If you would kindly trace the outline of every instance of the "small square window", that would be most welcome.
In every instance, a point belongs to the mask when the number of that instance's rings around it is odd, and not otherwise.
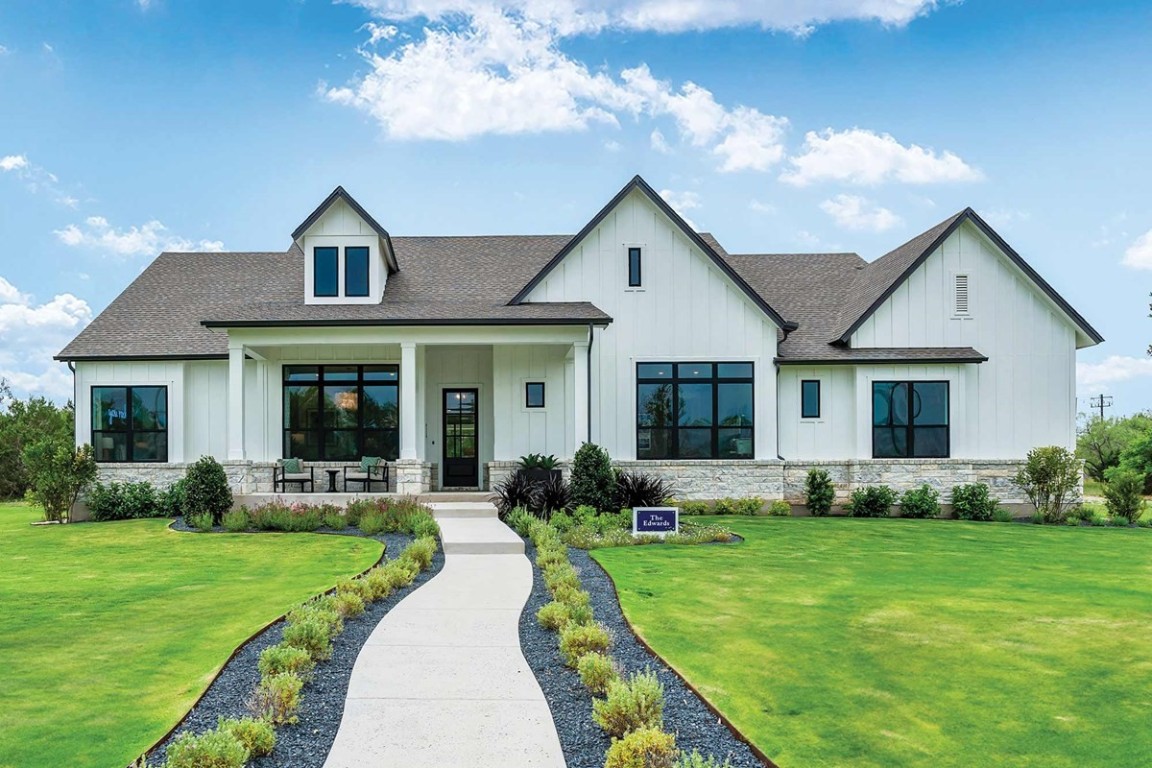
[[[530,408],[545,408],[545,384],[542,382],[528,382],[525,386],[525,407]]]
[[[642,285],[641,276],[641,269],[642,249],[638,247],[630,247],[628,250],[628,261],[629,279],[628,283],[629,287],[639,287]]]
[[[821,412],[820,394],[821,384],[820,380],[805,380],[801,382],[801,418],[820,418]]]

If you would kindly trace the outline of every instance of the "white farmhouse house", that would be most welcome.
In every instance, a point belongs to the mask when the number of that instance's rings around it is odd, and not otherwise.
[[[797,499],[808,468],[828,468],[841,491],[880,481],[901,489],[927,480],[946,492],[955,482],[986,481],[1007,501],[1018,495],[1005,480],[1032,446],[1074,444],[1076,350],[1102,342],[1101,336],[971,209],[960,212],[870,264],[855,254],[729,254],[712,235],[695,232],[641,177],[635,177],[575,236],[393,237],[340,187],[297,227],[287,252],[162,254],[58,356],[75,365],[76,442],[93,444],[105,478],[171,481],[202,454],[222,461],[237,492],[269,491],[276,460],[296,456],[312,466],[337,468],[369,455],[388,459],[393,489],[402,493],[490,487],[525,453],[545,453],[568,459],[585,440],[603,445],[619,465],[668,476],[686,499],[746,495]]]

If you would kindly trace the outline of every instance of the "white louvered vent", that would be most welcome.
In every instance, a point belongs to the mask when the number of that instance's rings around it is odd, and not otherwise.
[[[969,276],[966,274],[957,274],[955,277],[954,309],[957,316],[968,316],[970,303]]]

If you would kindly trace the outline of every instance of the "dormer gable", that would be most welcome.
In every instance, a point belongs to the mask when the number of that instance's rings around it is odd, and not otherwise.
[[[398,269],[390,235],[339,185],[292,233],[293,240],[304,255],[305,304],[373,304],[382,301],[389,275],[396,273]]]

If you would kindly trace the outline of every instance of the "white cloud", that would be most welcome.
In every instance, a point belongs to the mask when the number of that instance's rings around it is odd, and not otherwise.
[[[838,132],[829,128],[822,132],[807,132],[803,153],[790,159],[791,169],[781,175],[781,181],[802,187],[820,181],[835,181],[859,185],[876,185],[890,180],[910,184],[977,181],[983,178],[983,174],[949,151],[938,153],[914,144],[903,146],[891,135],[858,128]]]
[[[0,45],[0,56],[8,55],[10,53],[10,49],[2,45]]]
[[[1152,358],[1143,358],[1113,355],[1098,363],[1077,362],[1077,389],[1084,392],[1108,391],[1109,385],[1134,379],[1152,377]]]
[[[0,156],[0,171],[7,173],[12,173],[23,182],[27,190],[35,195],[44,192],[50,195],[56,203],[71,208],[76,208],[79,203],[78,198],[62,190],[58,177],[44,168],[31,162],[25,154]]]
[[[47,303],[37,304],[33,296],[23,292],[4,278],[0,276],[0,336],[5,342],[0,349],[0,378],[7,379],[18,396],[29,394],[42,395],[59,400],[69,399],[73,393],[71,377],[64,365],[53,362],[51,358],[92,319],[92,311],[85,301],[71,294],[59,294]]]
[[[701,207],[701,198],[697,193],[690,191],[679,192],[668,189],[662,189],[659,193],[662,198],[679,214],[692,229],[697,229],[696,225],[686,214],[687,212]]]
[[[650,146],[656,151],[662,154],[671,154],[673,150],[666,140],[662,132],[658,129],[654,129],[650,136]]]
[[[1126,249],[1121,263],[1125,266],[1133,269],[1152,270],[1152,230],[1149,230],[1139,237]]]
[[[0,158],[0,170],[7,172],[27,168],[28,162],[26,155],[10,155]]]
[[[172,235],[162,223],[156,220],[149,221],[139,226],[131,226],[117,231],[103,216],[91,216],[84,220],[83,226],[72,224],[54,233],[61,242],[68,246],[91,248],[124,258],[140,256],[153,256],[163,251],[197,251],[218,252],[224,250],[222,242],[205,240],[193,241]]]
[[[377,24],[373,22],[368,22],[361,27],[358,31],[368,31],[370,35],[367,45],[374,45],[383,40],[390,40],[398,34],[398,29],[395,25]]]
[[[1016,222],[1025,222],[1030,220],[1031,216],[1030,212],[1018,209],[1004,208],[997,208],[982,212],[983,218],[994,227],[998,228],[1003,227]]]
[[[752,199],[748,206],[750,210],[760,213],[770,215],[775,215],[778,211],[777,207],[771,204],[760,201],[756,199]]]
[[[620,143],[614,140],[606,140],[603,145],[606,150],[613,153],[621,151],[623,147]]]
[[[830,215],[839,227],[851,230],[863,230],[877,232],[883,232],[901,224],[902,220],[889,209],[882,207],[863,197],[855,195],[841,194],[820,203],[821,210]]]

